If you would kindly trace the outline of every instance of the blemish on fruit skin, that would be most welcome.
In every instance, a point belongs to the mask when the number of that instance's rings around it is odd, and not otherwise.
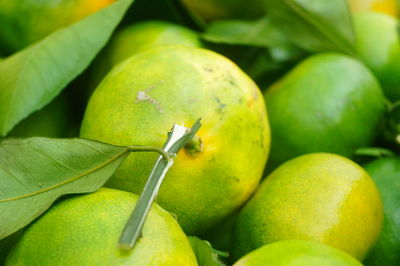
[[[226,104],[223,104],[220,99],[219,97],[214,97],[215,100],[218,105],[217,111],[222,114],[226,113],[225,112]]]
[[[204,70],[211,73],[212,71],[213,73],[213,69],[210,67],[204,67]]]
[[[149,95],[144,91],[138,91],[137,94],[136,99],[136,103],[142,102],[143,101],[147,101],[155,105],[156,109],[162,113],[164,113],[164,112],[162,108],[160,103]]]

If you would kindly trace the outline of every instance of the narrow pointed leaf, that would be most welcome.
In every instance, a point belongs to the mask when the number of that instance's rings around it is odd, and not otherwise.
[[[0,141],[0,240],[24,227],[50,207],[55,200],[64,194],[94,192],[104,184],[128,155],[129,151],[127,147],[120,147],[89,140],[79,139],[63,139],[32,138],[28,139],[9,139]]]
[[[58,30],[44,39],[11,56],[0,62],[0,136],[4,136],[20,121],[33,112],[42,108],[58,95],[62,89],[86,68],[109,39],[113,31],[119,23],[133,0],[119,0],[113,4],[65,28]]]
[[[235,45],[245,45],[261,47],[280,47],[289,45],[289,42],[287,38],[279,28],[272,24],[268,17],[263,17],[262,19],[251,21],[253,20],[221,20],[213,22],[207,27],[206,31],[202,36],[205,40],[216,43],[221,43]]]
[[[350,12],[348,6],[347,0],[331,0],[327,1],[315,0],[266,0],[265,3],[269,12],[269,15],[275,25],[280,29],[297,45],[310,52],[321,52],[328,51],[341,52],[353,55],[355,54],[355,37]]]

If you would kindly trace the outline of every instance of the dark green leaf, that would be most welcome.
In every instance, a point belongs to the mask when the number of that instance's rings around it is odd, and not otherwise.
[[[63,139],[32,138],[28,139],[9,139],[0,141],[0,239],[5,238],[28,224],[46,210],[56,199],[65,194],[94,192],[102,186],[124,160],[129,152],[129,147],[119,147],[94,141],[79,139]]]
[[[374,157],[378,158],[391,157],[395,156],[395,153],[392,151],[384,148],[374,147],[364,147],[356,150],[355,155],[362,156]]]
[[[228,254],[216,251],[212,248],[211,244],[207,241],[202,240],[194,236],[188,236],[189,240],[196,257],[199,266],[223,266],[225,265],[219,258],[221,255],[227,258]]]
[[[268,9],[270,18],[277,28],[281,29],[295,44],[304,49],[311,52],[319,52],[330,51],[341,52],[353,55],[355,52],[355,39],[351,16],[348,5],[347,0],[332,0],[328,1],[314,0],[266,0],[265,2]]]
[[[67,27],[55,32],[39,42],[11,56],[0,62],[0,136],[4,136],[20,121],[33,112],[42,108],[58,95],[65,86],[85,69],[108,40],[133,0],[121,0]]]
[[[290,45],[284,34],[277,28],[270,21],[267,17],[263,18],[255,21],[243,20],[224,20],[216,21],[210,24],[202,36],[204,39],[211,42],[235,45],[245,45],[265,47],[280,47]]]

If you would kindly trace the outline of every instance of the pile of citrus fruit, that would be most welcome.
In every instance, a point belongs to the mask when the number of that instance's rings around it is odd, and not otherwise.
[[[124,250],[118,244],[119,238],[144,188],[158,155],[150,153],[130,153],[101,189],[91,193],[65,196],[57,200],[46,212],[18,231],[0,240],[0,265],[136,265],[335,266],[393,266],[400,265],[400,80],[400,40],[398,30],[398,3],[394,0],[333,0],[329,4],[324,1],[276,0],[136,0],[128,9],[121,22],[104,47],[77,78],[70,81],[61,94],[57,93],[38,111],[34,110],[3,137],[7,139],[36,137],[89,139],[117,146],[141,145],[162,147],[173,123],[191,125],[200,117],[203,125],[190,142],[179,151],[146,218],[139,240],[132,249]],[[71,36],[80,34],[77,24],[125,0],[0,0],[0,68],[14,57],[41,42],[45,42],[60,31],[71,29]],[[28,79],[33,83],[52,75],[36,66],[35,74]],[[5,162],[0,157],[0,174],[18,175],[1,168],[1,163],[22,164],[23,158]],[[0,196],[15,187],[0,182]],[[55,53],[49,44],[45,54]],[[0,89],[9,85],[2,82],[0,72]],[[37,166],[26,165],[26,171]],[[304,39],[294,37],[304,33]]]

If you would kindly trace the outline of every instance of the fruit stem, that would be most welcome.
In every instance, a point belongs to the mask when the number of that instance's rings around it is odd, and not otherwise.
[[[173,163],[173,158],[169,154],[177,154],[195,135],[201,126],[199,118],[194,124],[191,129],[175,124],[172,129],[168,134],[168,138],[162,149],[164,151],[159,153],[162,154],[158,159],[151,173],[132,213],[121,235],[119,242],[120,248],[125,250],[129,250],[133,248],[138,240],[141,236],[142,229],[153,202],[156,197],[167,172]],[[143,148],[143,146],[132,146],[134,151]],[[150,150],[148,146],[144,151],[155,151],[153,146]]]
[[[172,158],[176,157],[176,154],[172,153],[170,153],[161,148],[152,146],[132,145],[134,146],[129,146],[127,147],[130,152],[156,152],[163,156],[165,160],[169,161]]]

